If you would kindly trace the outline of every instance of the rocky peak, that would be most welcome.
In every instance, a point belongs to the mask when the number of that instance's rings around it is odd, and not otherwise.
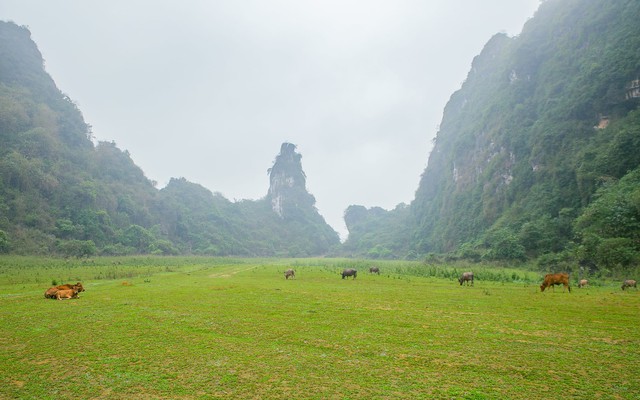
[[[298,208],[304,206],[313,207],[315,203],[315,198],[306,191],[306,176],[302,168],[301,161],[302,155],[296,152],[296,145],[289,143],[283,143],[272,167],[267,170],[270,178],[270,185],[268,193],[268,197],[271,202],[272,210],[283,218],[294,208]]]

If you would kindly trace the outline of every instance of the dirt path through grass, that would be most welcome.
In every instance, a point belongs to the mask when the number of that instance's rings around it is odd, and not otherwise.
[[[210,278],[227,278],[237,274],[241,272],[245,272],[250,270],[255,269],[259,266],[255,266],[245,267],[247,268],[237,269],[241,266],[234,266],[233,265],[232,270],[228,270],[215,273],[208,276]]]

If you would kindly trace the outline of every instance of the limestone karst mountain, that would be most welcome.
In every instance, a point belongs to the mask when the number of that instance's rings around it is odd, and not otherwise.
[[[351,221],[349,240],[344,245],[351,253],[366,254],[376,245],[378,254],[417,257],[431,253],[449,252],[450,257],[513,261],[536,258],[543,267],[573,268],[579,264],[601,266],[608,270],[625,268],[640,261],[640,208],[637,201],[640,196],[636,178],[640,164],[640,115],[637,83],[640,76],[640,26],[640,2],[632,0],[548,0],[541,3],[535,15],[515,38],[497,33],[473,61],[466,80],[446,105],[434,146],[411,205],[387,212],[365,212],[357,207],[349,207],[346,217]]]
[[[84,256],[96,254],[114,255],[138,253],[268,256],[300,256],[323,255],[340,242],[338,236],[314,208],[315,200],[306,190],[300,159],[293,144],[285,144],[272,169],[272,186],[266,198],[233,202],[183,178],[172,179],[165,188],[158,190],[131,158],[128,152],[120,150],[115,143],[103,142],[94,145],[90,127],[73,101],[56,87],[54,80],[46,73],[42,57],[27,28],[8,22],[0,22],[0,191],[0,251],[22,254],[58,254],[70,256]],[[272,201],[280,205],[273,210]]]

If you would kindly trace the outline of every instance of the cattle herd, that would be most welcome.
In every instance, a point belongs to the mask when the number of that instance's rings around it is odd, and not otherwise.
[[[81,281],[74,284],[65,284],[52,287],[46,290],[44,297],[48,299],[55,299],[59,300],[66,299],[75,299],[79,297],[79,293],[85,291]],[[569,274],[565,273],[554,273],[552,274],[546,274],[540,287],[541,291],[543,292],[550,287],[555,290],[555,285],[563,285],[565,289],[571,292]],[[474,282],[474,276],[473,272],[463,272],[458,279],[461,286],[465,283],[472,286]],[[356,280],[357,274],[357,270],[349,267],[341,272],[342,280],[349,276]],[[628,288],[635,288],[637,291],[637,284],[636,280],[629,279],[624,281],[621,287],[622,291]],[[284,279],[295,278],[295,270],[289,269],[284,272]],[[581,279],[578,284],[578,288],[583,288],[588,286],[588,281],[585,279]],[[380,269],[377,267],[370,267],[368,271],[372,274],[380,274]]]
[[[568,273],[554,273],[552,274],[546,274],[540,287],[541,291],[543,292],[550,287],[555,291],[555,285],[563,285],[563,290],[565,289],[571,292],[570,282]],[[470,272],[463,272],[458,279],[459,284],[462,286],[464,284],[473,286],[474,282],[474,273],[469,271]],[[353,277],[354,280],[357,276],[357,270],[352,268],[346,268],[341,273],[342,279],[349,277]],[[622,285],[622,290],[633,287],[637,289],[637,282],[634,280],[625,280]],[[295,277],[295,273],[293,269],[287,269],[284,274],[286,279]],[[588,279],[580,279],[578,283],[578,288],[583,288],[588,286]],[[373,266],[369,268],[369,273],[374,274],[380,274],[380,268]]]
[[[563,285],[570,293],[571,291],[569,280],[569,275],[566,273],[555,273],[545,275],[543,282],[540,287],[542,292],[549,287],[555,288],[555,285]],[[632,287],[637,289],[637,285],[636,280],[625,280],[622,285],[620,289],[624,290]],[[583,288],[588,286],[588,279],[580,279],[578,286],[579,288]]]

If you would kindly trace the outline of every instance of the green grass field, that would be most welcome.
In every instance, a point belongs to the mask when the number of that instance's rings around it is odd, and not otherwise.
[[[479,269],[474,287],[461,287],[454,279],[457,270],[404,262],[379,263],[381,276],[366,273],[367,262],[329,259],[307,260],[284,260],[179,258],[97,259],[90,262],[0,257],[0,399],[158,399],[162,398],[317,399],[538,399],[569,398],[592,399],[640,399],[640,292],[634,289],[623,291],[614,282],[563,293],[562,288],[540,294],[538,274],[514,270]],[[86,289],[78,299],[60,301],[43,299],[44,292],[53,282],[59,283],[82,281]],[[342,280],[339,273],[344,266],[356,266],[359,271],[357,279]],[[291,267],[296,270],[296,280],[284,280],[283,271]]]

